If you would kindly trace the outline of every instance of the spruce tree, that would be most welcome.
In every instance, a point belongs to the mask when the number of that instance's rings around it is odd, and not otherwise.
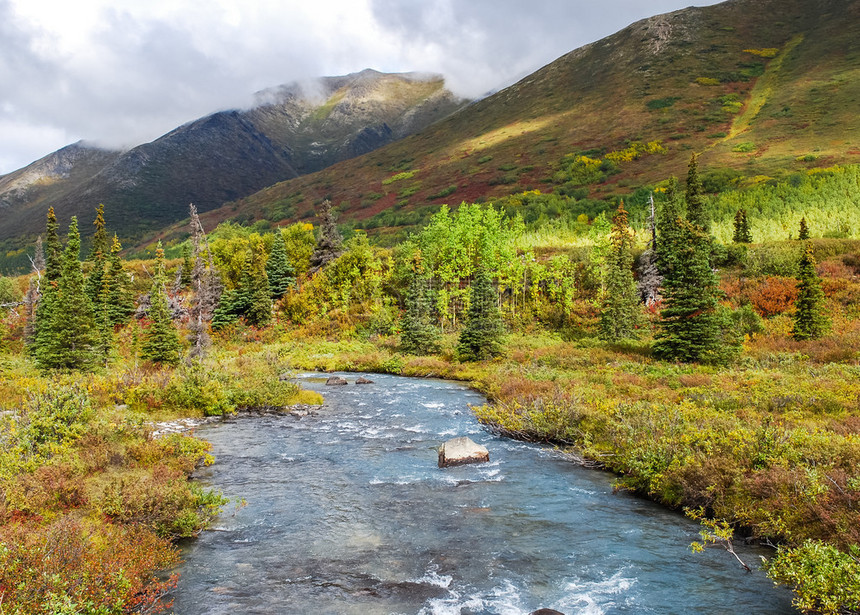
[[[480,266],[477,272],[471,288],[471,297],[464,328],[461,333],[456,352],[462,361],[474,361],[487,359],[501,354],[502,348],[503,327],[492,281],[484,266]]]
[[[680,218],[664,221],[664,226],[674,226],[675,240],[671,254],[665,259],[664,284],[663,289],[664,307],[661,313],[660,329],[653,347],[655,355],[663,359],[685,361],[701,361],[710,360],[719,353],[722,342],[721,323],[717,310],[717,281],[709,262],[711,239],[700,227]]]
[[[220,296],[218,305],[213,313],[211,321],[211,328],[217,332],[236,322],[239,316],[235,307],[239,300],[238,293],[236,289],[229,289],[223,291]]]
[[[171,365],[179,364],[180,357],[180,344],[177,331],[172,321],[165,285],[164,251],[159,241],[156,253],[156,270],[150,294],[150,307],[148,313],[149,325],[143,334],[143,339],[141,349],[141,358],[156,363]]]
[[[108,240],[105,225],[103,204],[99,204],[96,210],[97,215],[94,222],[95,230],[88,260],[93,263],[86,285],[86,292],[93,306],[97,309],[102,291],[105,273],[106,262],[108,254]]]
[[[53,207],[50,207],[47,214],[45,240],[44,245],[45,267],[45,279],[50,282],[58,280],[62,273],[62,264],[63,248],[59,236],[59,225]]]
[[[271,293],[271,297],[274,301],[280,299],[295,282],[295,272],[289,260],[286,248],[286,244],[282,233],[279,228],[275,233],[274,243],[266,265],[266,272]]]
[[[86,369],[92,367],[96,360],[96,348],[98,341],[93,310],[91,303],[85,292],[85,282],[79,259],[80,241],[76,217],[72,217],[68,234],[67,244],[62,261],[62,272],[54,290],[49,293],[51,304],[47,320],[39,323],[36,333],[37,338],[35,356],[40,366],[47,368],[76,369]]]
[[[746,209],[739,209],[736,213],[734,221],[733,243],[752,243],[752,239]]]
[[[252,248],[249,264],[250,268],[248,296],[248,307],[244,314],[247,323],[253,326],[264,326],[270,322],[272,314],[272,300],[271,291],[265,267],[265,252],[261,244]]]
[[[698,174],[698,167],[697,156],[694,152],[691,156],[688,168],[686,187],[685,199],[687,207],[687,220],[705,231],[709,230],[709,220],[705,208],[702,193],[702,188],[701,181]]]
[[[314,273],[331,261],[335,259],[343,253],[342,246],[343,240],[341,235],[337,228],[335,216],[330,202],[327,198],[321,205],[320,217],[321,221],[320,228],[320,234],[315,248],[310,260],[310,272]]]
[[[805,217],[802,217],[799,224],[799,229],[798,240],[804,241],[808,240],[810,237],[808,226]]]
[[[631,230],[628,223],[628,216],[622,200],[613,219],[610,251],[607,259],[606,290],[603,297],[599,330],[600,337],[605,340],[615,341],[634,337],[640,318],[637,291],[632,269],[633,263]]]
[[[405,308],[401,324],[401,330],[400,347],[403,352],[419,355],[430,354],[439,351],[439,334],[431,321],[431,314],[432,308],[428,294],[430,280],[417,271],[413,270],[404,300]]]
[[[59,235],[59,225],[53,207],[48,210],[46,217],[46,226],[45,241],[43,245],[44,265],[45,274],[40,281],[36,301],[35,309],[30,330],[28,352],[35,357],[40,343],[46,339],[44,335],[40,335],[39,330],[52,320],[58,282],[62,274],[62,256],[63,250]]]
[[[798,279],[798,295],[795,305],[794,324],[792,335],[795,339],[803,340],[820,338],[828,332],[831,324],[828,316],[825,311],[825,298],[821,285],[820,279],[816,271],[816,263],[812,242],[807,242],[800,260]]]
[[[135,308],[134,301],[130,288],[131,282],[119,256],[122,249],[121,243],[115,235],[111,245],[103,287],[105,292],[104,301],[108,320],[111,326],[115,326],[125,324],[133,313]]]

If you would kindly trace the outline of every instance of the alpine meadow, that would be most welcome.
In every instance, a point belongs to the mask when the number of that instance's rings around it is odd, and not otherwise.
[[[767,575],[796,613],[860,614],[860,0],[731,0],[650,17],[566,54],[504,89],[472,101],[451,92],[438,74],[361,72],[266,91],[248,109],[223,111],[188,123],[151,142],[121,152],[77,142],[0,178],[0,615],[169,613],[183,586],[182,561],[208,531],[230,532],[232,519],[264,494],[251,484],[209,484],[206,471],[220,462],[205,437],[205,428],[230,429],[237,421],[275,421],[321,431],[331,389],[312,386],[337,371],[459,381],[482,395],[482,403],[458,409],[476,416],[491,443],[536,447],[542,464],[612,475],[611,501],[631,494],[667,509],[682,527],[694,526],[693,565],[726,559],[740,588],[754,575]],[[319,568],[305,567],[279,585],[310,583],[315,592],[335,592],[344,613],[395,612],[374,599],[393,596],[395,583],[409,583],[412,613],[494,613],[493,607],[464,599],[455,591],[457,558],[434,557],[423,581],[404,574],[351,594]],[[483,502],[453,509],[446,523],[493,523],[493,506]],[[523,599],[504,613],[573,607],[547,590],[549,605]],[[472,476],[432,485],[448,498],[473,488]],[[586,612],[624,612],[621,588]],[[488,576],[508,574],[507,547],[487,568]],[[358,391],[378,384],[348,388],[357,413],[368,412]],[[548,520],[545,528],[559,544],[575,540]],[[367,534],[354,547],[371,549],[383,539]],[[497,527],[517,542],[516,518]],[[301,612],[286,604],[254,612]],[[649,604],[650,612],[676,612],[668,606]],[[431,449],[428,467],[443,474]]]

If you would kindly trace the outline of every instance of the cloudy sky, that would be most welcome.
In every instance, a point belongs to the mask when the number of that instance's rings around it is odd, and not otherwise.
[[[715,4],[713,0],[73,0],[0,0],[0,175],[16,169],[81,138],[109,147],[124,147],[149,141],[181,124],[214,111],[249,105],[254,92],[274,85],[325,75],[341,75],[371,67],[384,72],[417,71],[443,73],[454,91],[472,97],[509,84],[571,50],[612,33],[641,18],[695,4]]]

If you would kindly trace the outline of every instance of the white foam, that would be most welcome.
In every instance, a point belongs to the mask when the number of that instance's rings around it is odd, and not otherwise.
[[[635,579],[624,577],[622,569],[608,578],[597,581],[586,582],[578,581],[569,583],[565,589],[566,595],[559,603],[559,609],[588,615],[601,615],[607,612],[607,609],[617,606],[616,597],[629,591],[636,583]],[[629,600],[623,600],[623,604],[629,604]]]
[[[449,588],[450,597],[432,599],[427,602],[426,606],[419,611],[419,615],[460,615],[464,611],[486,610],[498,615],[521,615],[529,610],[523,606],[519,590],[509,580],[505,580],[503,586],[497,586],[485,592],[471,591],[467,589],[457,591]]]

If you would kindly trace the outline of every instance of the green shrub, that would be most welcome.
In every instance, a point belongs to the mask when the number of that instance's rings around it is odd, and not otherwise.
[[[850,554],[839,551],[836,547],[816,540],[808,540],[796,548],[782,548],[777,552],[777,556],[766,563],[766,571],[775,580],[793,587],[795,594],[793,605],[804,612],[814,612],[830,615],[860,611],[860,549],[853,545]]]
[[[671,107],[681,98],[676,96],[667,97],[658,99],[653,99],[647,102],[646,105],[649,110],[655,110],[667,108]]]

